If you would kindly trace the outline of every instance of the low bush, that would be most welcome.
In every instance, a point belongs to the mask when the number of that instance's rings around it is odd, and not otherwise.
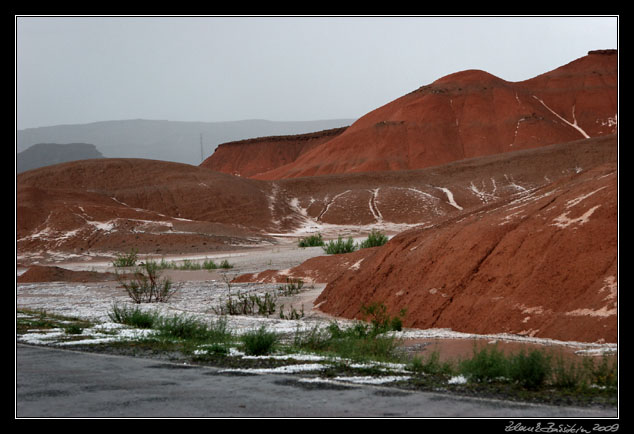
[[[322,246],[325,244],[321,234],[319,232],[318,234],[309,236],[301,239],[298,243],[298,247],[309,247]]]
[[[136,265],[138,260],[138,249],[131,249],[130,253],[124,254],[118,254],[115,259],[112,263],[114,267],[131,267]]]
[[[119,304],[114,303],[111,310],[108,314],[109,319],[116,323],[127,325],[138,328],[147,329],[153,328],[159,315],[154,312],[143,311],[137,306],[132,307],[119,305]]]
[[[327,254],[340,254],[349,253],[354,251],[358,249],[358,245],[355,244],[351,236],[345,242],[340,235],[336,241],[332,240],[327,243],[322,247]]]
[[[235,297],[229,296],[223,305],[213,308],[214,312],[219,315],[251,315],[255,314],[268,316],[276,312],[276,308],[277,298],[274,294],[266,293],[263,295],[240,293],[238,293]]]
[[[388,237],[381,232],[375,229],[373,229],[366,239],[360,243],[360,248],[368,248],[381,246],[388,242]]]
[[[267,331],[264,325],[259,328],[260,329],[248,332],[240,337],[243,344],[245,353],[248,355],[258,356],[272,353],[279,339],[278,335],[273,332]]]
[[[414,357],[409,368],[416,373],[421,373],[429,375],[435,375],[448,376],[453,374],[454,370],[452,363],[448,362],[441,362],[439,353],[435,350],[428,358]]]
[[[287,278],[285,285],[280,285],[277,292],[284,296],[290,296],[298,294],[301,290],[304,284],[303,280],[299,279],[295,279]]]
[[[544,352],[536,350],[532,350],[528,352],[522,350],[518,353],[508,357],[508,376],[510,380],[521,385],[526,388],[531,389],[535,389],[545,384],[551,374],[551,358]]]
[[[316,327],[308,331],[297,331],[294,337],[293,348],[302,351],[313,351],[353,360],[370,360],[391,361],[398,360],[397,350],[401,341],[393,337],[375,333],[372,326],[363,322],[358,322],[348,327],[342,328],[336,322],[332,322],[326,327]]]
[[[117,275],[118,280],[134,303],[166,302],[174,294],[175,290],[172,286],[172,282],[166,278],[160,278],[159,271],[159,265],[153,261],[146,261],[132,273],[132,277]]]
[[[401,309],[397,316],[390,316],[387,312],[387,307],[382,303],[374,302],[367,306],[362,304],[361,311],[365,318],[369,318],[375,333],[382,333],[388,331],[402,331],[402,320],[406,313],[406,309]]]
[[[490,348],[484,347],[479,350],[474,346],[473,355],[471,359],[463,360],[460,364],[460,370],[470,381],[481,382],[488,382],[498,380],[506,380],[508,373],[507,364],[507,360],[502,351],[498,349],[497,345]]]

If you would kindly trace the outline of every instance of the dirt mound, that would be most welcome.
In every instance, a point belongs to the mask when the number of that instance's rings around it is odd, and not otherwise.
[[[431,226],[403,232],[365,258],[357,270],[348,270],[329,283],[316,302],[325,313],[349,318],[360,317],[360,307],[375,301],[385,303],[392,315],[406,307],[405,326],[419,328],[444,328],[473,333],[508,333],[546,338],[590,342],[617,342],[617,225],[618,205],[617,164],[613,161],[539,188],[525,191],[501,201],[475,209]]]
[[[16,278],[18,283],[56,282],[92,282],[115,281],[117,277],[115,273],[103,273],[91,271],[75,271],[53,266],[49,266],[33,265],[25,272]]]
[[[508,82],[483,71],[471,70],[451,74],[391,102],[363,116],[339,135],[299,155],[295,161],[267,172],[255,174],[254,178],[267,180],[341,173],[416,169],[440,165],[462,159],[532,148],[584,138],[616,133],[618,87],[618,57],[616,51],[608,50],[604,52],[594,52],[550,72],[522,82]]]
[[[244,179],[189,165],[141,159],[103,159],[68,163],[29,171],[17,176],[17,239],[19,252],[35,252],[60,251],[78,254],[89,254],[93,252],[124,251],[136,248],[142,253],[159,253],[210,250],[230,245],[255,243],[270,239],[262,233],[272,228],[269,205],[270,184]]]
[[[344,132],[346,127],[305,134],[256,138],[226,143],[219,145],[211,156],[206,159],[200,166],[213,170],[245,177],[251,177],[260,173],[269,171],[292,162],[306,152]]]
[[[334,280],[345,271],[351,269],[357,269],[362,261],[372,252],[372,249],[362,249],[352,253],[343,255],[336,255],[320,256],[312,258],[295,267],[285,270],[267,270],[257,273],[252,273],[241,275],[235,278],[232,282],[282,283],[284,283],[289,279],[300,279],[306,283],[327,283]]]

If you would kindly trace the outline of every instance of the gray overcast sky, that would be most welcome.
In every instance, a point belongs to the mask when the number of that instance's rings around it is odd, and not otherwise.
[[[225,121],[251,119],[286,121],[357,118],[407,93],[448,74],[467,69],[481,69],[509,81],[521,81],[551,70],[585,55],[590,50],[618,47],[618,17],[182,17],[52,17],[16,16],[16,121],[18,129],[43,126],[127,119],[161,119],[179,121]]]

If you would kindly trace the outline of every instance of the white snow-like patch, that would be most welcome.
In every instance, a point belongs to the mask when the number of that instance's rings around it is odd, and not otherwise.
[[[584,138],[591,138],[577,123],[575,115],[575,105],[572,106],[572,111],[573,121],[572,123],[567,120],[561,116],[545,104],[543,100],[534,95],[532,96],[537,100],[547,109],[558,118],[566,124],[570,126],[575,129],[582,134]]]
[[[348,382],[356,384],[368,384],[377,385],[389,383],[399,381],[406,381],[411,378],[408,376],[381,376],[377,377],[369,376],[340,376],[334,378],[335,381],[344,382]]]
[[[319,220],[326,214],[333,203],[340,197],[352,191],[353,190],[346,190],[336,195],[330,200],[328,199],[328,195],[324,200],[328,201],[324,209],[317,218],[317,220]]]
[[[496,186],[495,182],[493,178],[491,178],[493,183],[494,188],[492,194],[485,191],[484,181],[482,181],[481,189],[475,186],[472,180],[469,188],[482,202],[487,203],[495,200],[499,198],[495,194]]]
[[[466,384],[467,382],[467,378],[462,375],[458,375],[460,376],[455,376],[453,377],[448,380],[448,384]]]
[[[283,374],[316,371],[324,369],[325,365],[318,363],[312,364],[300,364],[283,366],[272,368],[255,368],[251,369],[245,368],[238,368],[226,369],[219,371],[222,373],[242,373],[265,374]]]
[[[579,309],[572,311],[566,313],[567,316],[580,316],[601,317],[606,317],[613,316],[617,315],[617,308],[615,307],[611,308],[607,306],[601,307],[603,308],[592,310],[594,309]]]
[[[525,192],[528,190],[524,187],[516,183],[512,177],[506,174],[504,176],[507,181],[508,185],[512,188],[518,191]]]
[[[380,188],[376,188],[376,189],[371,190],[372,195],[369,201],[368,205],[371,212],[377,222],[377,223],[381,223],[383,221],[383,217],[378,207],[376,202]]]
[[[453,193],[448,188],[442,187],[436,187],[441,190],[446,194],[448,201],[449,204],[459,210],[463,210],[463,208],[456,203],[454,199]]]
[[[575,206],[585,199],[606,188],[606,186],[603,186],[591,192],[573,199],[566,202],[566,207],[567,209]]]
[[[349,267],[350,270],[357,270],[359,269],[361,264],[364,260],[366,258],[362,258]]]
[[[554,223],[552,225],[563,229],[568,227],[572,225],[582,225],[588,222],[591,215],[602,205],[597,205],[587,210],[582,216],[575,218],[568,218],[569,210],[554,219]]]
[[[612,300],[617,298],[618,285],[615,276],[609,276],[604,279],[604,285],[599,291],[600,293],[605,291],[609,292],[608,293],[604,300]]]

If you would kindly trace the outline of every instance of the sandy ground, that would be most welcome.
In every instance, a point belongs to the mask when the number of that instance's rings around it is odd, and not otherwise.
[[[216,309],[223,304],[229,294],[275,292],[280,284],[230,283],[235,276],[272,269],[283,270],[296,266],[313,257],[325,254],[320,247],[298,248],[294,238],[281,239],[279,245],[248,249],[240,248],[233,252],[212,253],[187,257],[181,256],[152,257],[152,259],[178,262],[186,259],[197,261],[212,259],[218,263],[226,258],[234,267],[228,270],[195,271],[165,270],[162,275],[170,278],[178,289],[168,303],[151,304],[151,308],[169,312],[188,313],[212,319],[218,317]],[[16,308],[40,309],[50,313],[87,318],[107,322],[113,304],[129,302],[128,294],[115,281],[103,282],[77,283],[61,282],[16,284]],[[442,359],[468,357],[473,350],[474,344],[485,345],[497,344],[500,348],[514,350],[528,345],[549,348],[568,354],[603,354],[617,351],[616,344],[590,344],[504,335],[478,335],[454,332],[447,329],[435,329],[427,330],[407,329],[398,334],[411,352],[427,355],[437,350]],[[230,326],[237,330],[248,331],[265,324],[269,329],[290,334],[298,329],[309,329],[333,320],[345,325],[349,320],[334,318],[315,309],[314,301],[325,287],[324,283],[307,283],[299,295],[288,297],[278,297],[277,306],[284,305],[284,311],[289,312],[291,308],[304,311],[304,317],[298,320],[281,320],[277,312],[270,317],[230,315],[228,319]],[[70,261],[55,264],[66,269],[105,272],[115,270],[109,261]],[[17,275],[23,273],[25,269],[17,269]]]

